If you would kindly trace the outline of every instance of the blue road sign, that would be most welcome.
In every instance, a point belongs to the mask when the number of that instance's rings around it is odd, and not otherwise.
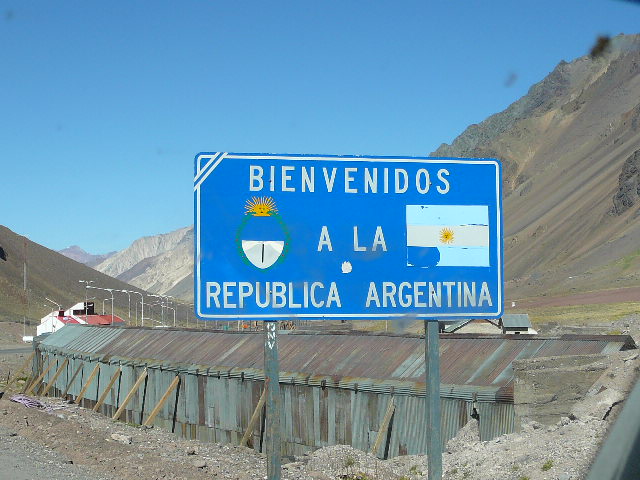
[[[376,157],[215,153],[200,153],[195,158],[194,198],[195,206],[195,313],[202,319],[271,319],[295,316],[302,318],[380,319],[408,316],[424,319],[499,318],[503,311],[503,239],[501,192],[501,164],[495,159]]]

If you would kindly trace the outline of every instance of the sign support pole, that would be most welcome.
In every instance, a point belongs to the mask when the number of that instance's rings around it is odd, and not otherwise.
[[[264,321],[265,340],[264,347],[264,367],[266,400],[265,436],[266,438],[265,447],[267,463],[267,480],[281,480],[281,439],[280,418],[281,414],[279,376],[278,338],[278,321]]]
[[[440,381],[439,329],[439,322],[424,320],[425,338],[425,371],[426,375],[427,435],[428,480],[442,480],[442,455],[441,422]]]

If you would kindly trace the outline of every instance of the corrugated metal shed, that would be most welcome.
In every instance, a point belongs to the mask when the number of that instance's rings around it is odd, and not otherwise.
[[[508,328],[533,328],[528,314],[506,314],[501,318],[503,327]]]
[[[56,382],[56,391],[63,392],[77,367],[82,370],[68,392],[76,397],[93,367],[99,363],[101,367],[86,395],[85,405],[92,406],[117,368],[123,368],[122,376],[102,409],[107,414],[113,413],[146,365],[150,370],[144,391],[137,393],[126,414],[128,420],[140,424],[177,374],[182,379],[173,405],[166,404],[155,423],[174,429],[188,437],[236,443],[242,435],[260,396],[263,378],[263,334],[170,329],[70,325],[45,338],[38,346],[43,363],[71,358],[66,371]],[[323,446],[344,443],[366,450],[373,444],[389,401],[393,398],[396,405],[388,442],[380,456],[425,453],[426,445],[421,420],[425,412],[424,339],[416,336],[357,334],[291,333],[279,336],[282,402],[284,414],[283,430],[284,454],[295,455]],[[441,335],[442,438],[445,443],[466,423],[474,408],[481,412],[481,438],[488,439],[514,430],[512,360],[544,356],[605,353],[635,346],[629,336],[568,336],[549,338],[525,335],[513,336],[448,335]],[[263,429],[259,424],[254,431],[253,448],[261,449]]]

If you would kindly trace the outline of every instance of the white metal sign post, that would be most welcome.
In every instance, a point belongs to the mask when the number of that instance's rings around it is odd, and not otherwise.
[[[438,321],[474,318],[500,318],[503,311],[503,272],[501,164],[495,159],[331,156],[284,154],[242,154],[218,152],[197,154],[194,173],[195,248],[194,277],[195,314],[202,320],[228,320],[265,321],[265,386],[269,396],[268,415],[274,422],[267,433],[280,444],[278,393],[277,320],[286,318],[313,319],[371,319],[390,320],[408,317],[425,320],[425,356],[427,380],[429,479],[441,479]],[[280,479],[280,446],[272,444],[268,459],[270,480]]]

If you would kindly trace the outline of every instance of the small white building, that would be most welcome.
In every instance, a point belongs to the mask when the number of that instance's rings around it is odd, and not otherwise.
[[[37,328],[37,335],[41,335],[45,333],[53,333],[68,324],[83,324],[102,325],[121,324],[125,321],[116,315],[96,315],[94,311],[94,302],[80,302],[65,310],[54,310],[41,319],[41,323]]]
[[[52,333],[58,330],[64,326],[69,323],[81,323],[76,320],[72,318],[65,316],[64,310],[54,310],[41,319],[41,323],[37,327],[37,336],[41,335],[45,333]]]

